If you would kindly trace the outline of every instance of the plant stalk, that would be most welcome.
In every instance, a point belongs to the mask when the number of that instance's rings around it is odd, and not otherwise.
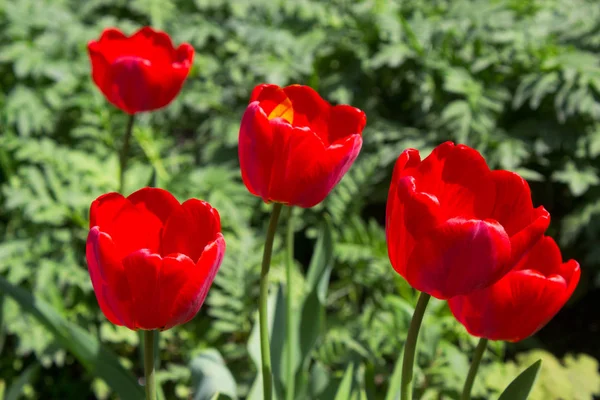
[[[129,154],[130,143],[132,134],[135,117],[135,115],[133,114],[128,116],[129,117],[123,140],[123,145],[119,157],[119,169],[120,167],[119,176],[119,193],[123,192],[125,184],[125,175]]]
[[[474,352],[472,361],[467,376],[463,389],[461,400],[470,400],[472,388],[477,374],[482,357],[486,349],[489,340],[485,338],[481,338]]]
[[[268,279],[270,267],[273,244],[278,221],[282,208],[282,203],[274,203],[272,212],[266,236],[262,262],[260,281],[259,313],[260,335],[262,366],[263,390],[263,398],[266,400],[272,400],[272,373],[269,338],[268,315],[268,303],[267,305],[269,283]]]
[[[294,261],[294,233],[293,206],[288,207],[288,221],[286,243],[287,252],[286,265],[286,278],[287,300],[286,320],[287,350],[287,383],[286,400],[294,400],[295,394],[294,351],[295,335],[293,323],[293,305],[292,282],[292,277]]]
[[[144,362],[145,380],[145,384],[146,400],[156,400],[156,393],[155,370],[155,358],[154,354],[155,340],[154,338],[155,334],[155,330],[144,331]]]
[[[404,353],[401,380],[401,400],[412,400],[412,390],[413,372],[418,336],[420,328],[427,305],[431,297],[428,293],[421,292],[412,318],[407,337],[404,348]]]

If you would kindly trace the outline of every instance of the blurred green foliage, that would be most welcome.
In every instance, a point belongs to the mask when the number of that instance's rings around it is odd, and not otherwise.
[[[298,309],[305,351],[298,375],[306,399],[332,399],[351,392],[352,398],[384,399],[416,300],[413,291],[389,266],[382,223],[392,164],[403,149],[414,146],[425,152],[447,139],[479,148],[493,167],[518,171],[531,182],[535,204],[545,204],[554,218],[549,232],[561,242],[565,255],[580,260],[584,275],[570,309],[585,307],[586,294],[599,291],[600,183],[597,173],[600,163],[600,3],[593,0],[329,0],[239,0],[0,0],[0,273],[11,283],[25,288],[59,312],[70,323],[77,324],[105,343],[137,377],[141,376],[137,334],[111,325],[99,311],[86,269],[84,253],[89,203],[99,195],[117,189],[117,157],[127,117],[109,104],[92,84],[85,44],[111,25],[130,33],[145,24],[168,31],[176,43],[187,41],[197,49],[192,72],[178,99],[163,111],[142,115],[136,125],[126,193],[150,183],[154,172],[159,186],[171,190],[181,200],[194,196],[208,201],[221,212],[228,252],[202,312],[191,323],[161,334],[161,382],[166,398],[209,398],[216,389],[225,395],[256,398],[256,342],[252,334],[256,316],[259,268],[268,207],[249,194],[241,182],[236,150],[239,121],[255,83],[307,83],[333,103],[349,103],[365,110],[369,118],[361,155],[346,177],[323,204],[311,210],[296,210],[295,303],[325,311],[309,327]],[[0,292],[0,399],[22,391],[29,399],[110,398],[114,392],[73,358],[54,335]],[[545,359],[533,399],[588,399],[600,390],[597,361],[585,355],[563,355],[570,343],[556,351],[560,359],[543,350],[523,351],[546,346],[536,337],[516,347],[494,342],[474,391],[481,399],[497,396],[515,375],[540,357]],[[424,322],[415,386],[421,399],[452,399],[458,396],[475,342],[454,320],[443,302],[433,301]],[[331,223],[333,250],[328,290],[316,289],[323,274],[306,274],[324,214]],[[274,245],[272,310],[278,308],[284,261],[281,236]]]

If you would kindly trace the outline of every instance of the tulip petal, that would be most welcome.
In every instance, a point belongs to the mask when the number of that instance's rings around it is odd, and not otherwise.
[[[160,323],[159,329],[164,330],[168,329],[173,326],[177,325],[177,321],[181,319],[180,315],[174,315],[174,305],[180,295],[183,287],[191,280],[195,281],[198,273],[195,269],[195,264],[190,258],[183,254],[177,254],[165,257],[164,256],[160,274],[160,278],[159,299],[161,299],[157,312]],[[193,307],[189,303],[186,307]]]
[[[135,324],[132,315],[132,303],[130,295],[129,287],[117,249],[110,236],[100,231],[98,227],[95,227],[90,230],[86,246],[86,256],[91,279],[99,305],[105,316],[112,322],[118,325],[124,325],[131,329],[135,329]]]
[[[274,102],[278,104],[281,103],[283,99],[287,98],[287,96],[279,86],[274,84],[259,84],[254,87],[250,95],[249,104],[257,101],[262,102],[269,99],[275,94],[275,96],[279,96],[280,101]],[[271,110],[265,112],[266,114],[270,113]]]
[[[164,189],[147,187],[134,192],[126,198],[140,210],[147,210],[161,220],[163,224],[164,224],[173,212],[180,207],[179,201],[170,193]]]
[[[88,42],[88,50],[90,54],[101,56],[105,62],[109,65],[124,52],[128,52],[129,48],[127,46],[127,37],[119,30],[115,28],[108,28],[103,31],[99,40],[97,41],[93,41]]]
[[[405,218],[405,211],[404,203],[399,200],[399,192],[398,188],[401,178],[414,171],[421,161],[418,150],[414,149],[407,149],[401,153],[395,165],[392,180],[390,186],[386,208],[386,238],[389,258],[394,269],[402,276],[406,276],[406,265],[408,257],[415,244],[414,238],[406,229],[404,222]]]
[[[362,144],[362,138],[358,135],[354,135],[348,138],[343,142],[326,148],[320,138],[306,128],[297,128],[280,119],[270,120],[274,140],[273,149],[279,149],[274,152],[267,199],[306,208],[311,207],[321,202],[346,173],[358,155]]]
[[[252,102],[245,111],[240,127],[238,152],[243,182],[251,193],[257,196],[262,197],[265,201],[269,201],[269,188],[273,166],[273,161],[275,153],[273,131],[264,111],[261,108],[258,102]]]
[[[195,52],[194,48],[188,43],[182,43],[176,50],[173,61],[173,67],[189,70],[193,61],[194,56]],[[187,70],[186,73],[187,76]]]
[[[157,216],[145,209],[144,205],[137,207],[119,193],[112,192],[101,196],[93,202],[90,208],[90,227],[98,226],[102,232],[107,233],[116,245],[122,257],[138,249],[145,248],[158,252],[162,223]],[[134,200],[138,201],[140,195],[135,194]]]
[[[250,192],[263,198],[265,202],[273,201],[303,207],[311,207],[322,201],[347,171],[355,160],[362,145],[362,130],[366,122],[366,117],[361,110],[348,106],[340,106],[333,108],[309,86],[293,85],[283,88],[273,85],[263,84],[255,87],[241,124],[238,151],[243,181]]]
[[[111,94],[110,85],[111,87],[110,78],[110,62],[106,60],[105,55],[99,50],[98,42],[90,42],[88,45],[88,51],[91,67],[92,65],[92,77],[93,81],[107,99],[108,99]]]
[[[134,193],[127,199],[115,192],[99,197],[91,206],[91,218],[94,225],[90,230],[86,246],[86,255],[90,277],[100,308],[110,321],[133,330],[165,329],[185,322],[192,318],[201,306],[222,260],[225,249],[218,212],[207,203],[196,199],[191,199],[181,204],[169,193],[161,189],[145,188]],[[162,247],[166,251],[164,259],[159,251]]]
[[[479,337],[483,337],[493,340],[504,340],[514,342],[522,340],[534,334],[550,320],[562,307],[568,298],[566,294],[567,285],[562,277],[546,278],[529,270],[512,272],[497,283],[488,288],[474,292],[466,296],[458,296],[449,300],[450,309],[458,320],[466,327],[470,334]]]
[[[123,33],[115,29],[106,30],[98,41],[91,41],[88,45],[88,51],[92,67],[92,76],[95,83],[110,102],[124,111],[130,114],[162,108],[171,102],[179,92],[189,72],[194,53],[193,48],[187,44],[183,44],[175,49],[169,36],[164,32],[156,31],[149,27],[144,27],[130,37],[126,37]]]
[[[331,144],[355,134],[362,135],[362,132],[366,124],[366,114],[358,108],[347,105],[339,105],[331,108],[328,124],[328,135],[327,142]]]
[[[177,209],[173,212],[165,225],[162,235],[162,255],[166,257],[170,255],[179,253],[188,256],[192,262],[196,263],[205,249],[205,247],[214,241],[220,231],[220,220],[218,212],[207,203],[196,199],[190,199],[185,202]]]
[[[169,64],[173,63],[175,56],[175,49],[169,35],[164,32],[155,30],[151,27],[145,26],[140,29],[131,36],[127,42],[130,47],[131,54],[148,60],[155,64]]]
[[[410,176],[405,176],[397,181],[397,200],[405,206],[404,225],[413,237],[418,238],[426,234],[443,222],[442,211],[438,199],[430,194],[416,191],[416,185],[415,178]]]
[[[412,176],[416,174],[416,170],[421,163],[420,155],[418,150],[414,149],[406,149],[401,153],[396,162],[394,167],[393,176],[390,188],[390,193],[394,192],[395,193],[397,189],[391,187],[396,184],[397,180],[404,176],[410,175]]]
[[[436,147],[432,153],[420,163],[416,177],[417,190],[436,196],[447,218],[460,217],[468,219],[483,219],[488,218],[493,207],[493,201],[495,197],[495,186],[491,179],[491,172],[482,156],[475,150],[463,145],[455,145],[449,141]]]
[[[297,192],[294,202],[301,207],[309,208],[323,201],[335,186],[338,184],[348,171],[358,156],[362,145],[362,138],[358,133],[348,137],[344,142],[335,144],[327,147],[322,155],[306,161],[306,169],[302,174],[302,178],[298,179],[296,188]],[[298,152],[301,163],[303,158],[308,158],[306,154]]]
[[[113,192],[102,195],[92,202],[90,209],[90,228],[97,226],[101,228],[110,225],[121,210],[121,209],[130,205],[128,200],[119,193]]]
[[[578,284],[580,270],[579,265],[576,261],[570,260],[564,263],[562,261],[562,256],[559,248],[554,239],[548,236],[544,236],[523,256],[513,269],[513,271],[528,270],[534,271],[547,278],[558,276],[562,276],[569,286],[567,292],[567,297],[570,297],[574,289],[573,283]]]
[[[106,90],[108,100],[119,108],[132,115],[138,112],[147,111],[154,108],[159,108],[154,106],[161,98],[161,89],[166,85],[156,84],[155,79],[156,75],[162,74],[165,79],[168,75],[168,71],[162,69],[157,70],[149,61],[135,56],[126,55],[119,58],[111,64],[106,79],[108,83]]]
[[[139,249],[148,249],[154,253],[158,253],[160,246],[160,235],[163,224],[155,215],[145,210],[139,209],[129,202],[126,206],[121,209],[111,222],[100,229],[111,237],[117,248],[121,258]]]
[[[534,334],[546,324],[564,305],[572,294],[580,278],[579,264],[573,260],[563,263],[559,248],[551,237],[544,237],[524,256],[513,270],[493,285],[464,296],[459,296],[449,299],[450,310],[472,335],[493,340],[520,341]]]
[[[109,28],[104,31],[98,41],[90,41],[87,48],[94,52],[102,53],[109,64],[113,63],[115,60],[125,54],[138,57],[159,64],[169,64],[175,62],[182,62],[180,58],[184,53],[178,53],[179,49],[175,49],[169,35],[164,32],[155,30],[147,26],[140,29],[132,35],[128,37],[119,30],[114,28]]]
[[[329,124],[329,114],[331,106],[313,89],[308,86],[300,85],[289,85],[283,89],[291,102],[293,110],[293,121],[292,125],[299,128],[306,127],[316,134],[323,142],[327,147],[330,143],[328,130]]]
[[[114,324],[122,326],[124,323],[123,321],[112,308],[107,301],[105,293],[108,289],[104,280],[101,275],[101,267],[99,263],[98,245],[99,235],[102,235],[98,228],[95,227],[90,230],[86,244],[86,257],[89,273],[97,300],[100,308],[108,320]]]
[[[272,132],[272,147],[270,150],[272,154],[272,164],[269,171],[269,182],[267,192],[268,200],[291,204],[293,186],[297,184],[290,176],[290,171],[296,168],[305,168],[306,165],[297,164],[295,157],[300,149],[297,144],[295,146],[291,136],[303,140],[316,142],[315,146],[319,146],[318,139],[306,128],[294,128],[289,123],[279,118],[268,121]],[[294,131],[299,131],[296,137]]]
[[[494,207],[491,217],[499,221],[505,228],[511,239],[512,252],[511,263],[517,263],[523,254],[539,241],[550,224],[550,214],[542,207],[533,209],[530,190],[527,182],[518,175],[508,171],[493,171],[492,176],[496,186],[496,197],[494,203]]]
[[[467,220],[459,218],[454,218],[438,226],[426,236],[419,238],[408,259],[405,277],[412,286],[433,296],[440,299],[447,299],[455,296],[469,293],[475,290],[487,287],[505,275],[510,266],[508,262],[510,257],[510,242],[508,236],[500,224],[491,220]]]
[[[271,116],[276,108],[284,104],[289,104],[291,107],[291,102],[284,90],[277,85],[267,84],[256,85],[251,94],[249,105],[257,101],[259,106],[263,111],[266,116]],[[287,121],[293,124],[293,112],[292,114],[292,121]]]
[[[550,214],[542,207],[533,210],[533,219],[530,224],[516,234],[510,237],[512,250],[511,263],[513,265],[543,236],[544,232],[548,229],[550,221]]]
[[[577,284],[579,283],[580,277],[581,272],[579,263],[574,260],[570,260],[565,263],[562,266],[560,274],[567,280],[567,290],[565,294],[568,300],[576,289]]]
[[[222,261],[225,249],[225,243],[221,234],[219,233],[217,239],[208,245],[195,265],[189,258],[182,255],[164,257],[161,275],[161,292],[160,297],[162,301],[159,308],[159,314],[168,321],[161,329],[165,330],[177,325],[185,323],[192,319],[200,309]]]
[[[559,248],[555,241],[550,236],[546,236],[541,238],[521,260],[515,266],[512,270],[520,270],[532,268],[533,264],[536,270],[540,272],[545,276],[549,276],[558,272],[557,268],[562,264],[562,256]]]
[[[164,321],[160,321],[157,313],[161,300],[159,290],[161,284],[159,277],[162,261],[161,257],[157,254],[152,254],[148,249],[142,249],[128,255],[123,260],[124,271],[129,289],[129,293],[132,303],[131,308],[132,318],[134,322],[135,329],[141,329],[150,330],[160,328],[164,323]]]
[[[505,228],[508,234],[512,236],[518,232],[531,222],[531,215],[533,208],[529,186],[525,180],[517,174],[509,171],[499,170],[492,172],[492,178],[497,188],[492,217],[498,220]]]

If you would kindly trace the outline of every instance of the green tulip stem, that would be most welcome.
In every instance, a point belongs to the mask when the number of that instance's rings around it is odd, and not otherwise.
[[[269,281],[268,281],[271,259],[274,238],[279,218],[282,208],[282,203],[274,203],[265,241],[260,279],[259,313],[260,335],[262,366],[263,392],[263,398],[266,400],[272,400],[272,373],[269,338],[268,315],[268,295]]]
[[[144,362],[145,380],[145,384],[146,400],[156,400],[155,366],[155,358],[154,354],[155,340],[154,341],[155,331],[153,330],[145,330],[144,333]]]
[[[412,400],[412,387],[414,363],[418,337],[419,332],[427,305],[431,297],[429,294],[422,292],[420,295],[412,317],[407,337],[404,348],[404,353],[401,380],[401,400]]]
[[[293,323],[293,305],[292,282],[292,275],[294,263],[294,232],[293,207],[288,207],[288,221],[286,243],[287,254],[286,261],[286,272],[287,306],[286,315],[287,367],[287,383],[286,400],[293,400],[295,396],[295,378],[294,363],[295,335]]]
[[[123,192],[125,184],[125,174],[127,166],[127,162],[129,157],[129,151],[135,116],[133,113],[129,117],[123,140],[123,145],[119,157],[119,193]]]
[[[477,374],[482,357],[486,349],[489,340],[485,338],[481,338],[474,352],[472,362],[466,379],[461,397],[461,400],[470,400],[472,388]]]

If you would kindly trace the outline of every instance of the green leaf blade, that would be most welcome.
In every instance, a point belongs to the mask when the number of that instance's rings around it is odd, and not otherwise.
[[[498,400],[527,400],[536,380],[540,370],[542,361],[540,359],[534,363],[520,374],[511,382],[500,396]]]
[[[116,355],[101,345],[97,339],[80,327],[67,321],[48,304],[19,287],[13,285],[0,275],[0,291],[6,294],[18,303],[23,311],[33,316],[52,333],[60,344],[71,352],[86,369],[93,375],[103,379],[122,399],[141,400],[145,397],[143,391],[136,380],[120,363]]]

